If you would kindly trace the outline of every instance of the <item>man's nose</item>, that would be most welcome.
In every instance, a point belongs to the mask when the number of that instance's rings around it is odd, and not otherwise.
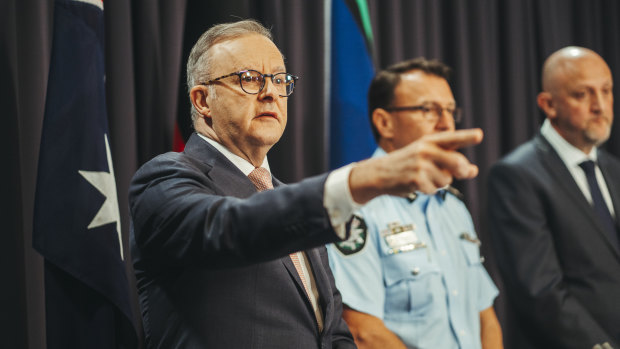
[[[604,94],[600,91],[595,91],[592,96],[591,101],[591,110],[596,113],[600,113],[604,111],[606,105],[605,102],[605,98]]]
[[[273,78],[269,76],[265,76],[263,88],[259,91],[259,95],[258,93],[260,99],[266,99],[264,98],[274,99],[277,95],[277,90],[274,85],[272,79]]]
[[[437,130],[444,131],[449,130],[453,128],[454,122],[453,116],[447,109],[443,108],[436,110],[437,117],[437,121],[435,127]]]

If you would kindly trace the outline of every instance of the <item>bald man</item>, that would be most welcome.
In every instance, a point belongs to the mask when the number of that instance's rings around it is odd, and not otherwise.
[[[618,214],[620,210],[620,161],[598,147],[609,138],[613,119],[612,74],[607,64],[596,52],[580,47],[566,47],[552,54],[543,65],[542,91],[536,101],[547,117],[539,134],[494,165],[489,176],[489,201],[490,225],[498,262],[506,287],[506,295],[515,315],[515,326],[504,330],[513,332],[512,348],[620,348],[620,255]]]

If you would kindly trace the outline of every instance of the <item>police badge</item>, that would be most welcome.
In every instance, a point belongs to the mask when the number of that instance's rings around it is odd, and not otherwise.
[[[341,242],[334,243],[335,247],[344,255],[350,255],[358,252],[362,250],[365,245],[367,236],[367,226],[364,220],[360,215],[354,214],[351,219],[349,223],[349,228],[350,234],[349,239]]]

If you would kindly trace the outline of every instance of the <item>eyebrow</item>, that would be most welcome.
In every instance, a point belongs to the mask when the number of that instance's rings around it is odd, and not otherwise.
[[[275,73],[285,72],[286,74],[286,68],[283,66],[278,66],[273,69]],[[257,69],[246,66],[243,67],[238,69],[235,71],[253,70],[258,71],[264,74],[265,73]]]
[[[438,101],[434,100],[425,100],[421,101],[421,104],[436,104],[441,106],[443,104]],[[456,101],[451,101],[446,103],[449,106],[455,106],[457,105]]]
[[[589,89],[593,88],[597,88],[597,86],[590,84],[578,84],[576,85],[571,87],[570,90]],[[600,86],[605,87],[613,87],[613,81],[609,81],[600,85]]]

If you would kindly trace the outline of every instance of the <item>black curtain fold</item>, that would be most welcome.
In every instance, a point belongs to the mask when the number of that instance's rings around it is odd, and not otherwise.
[[[324,61],[324,6],[322,1],[286,0],[169,1],[105,0],[106,42],[106,87],[110,136],[122,223],[124,251],[128,257],[129,213],[126,199],[130,179],[141,164],[156,155],[171,150],[174,125],[178,123],[185,138],[191,132],[188,100],[185,84],[185,62],[190,49],[200,34],[214,23],[254,17],[272,29],[276,43],[285,55],[288,70],[302,78],[289,102],[287,132],[268,155],[275,176],[288,183],[327,170],[324,103],[325,66]],[[490,249],[493,233],[486,230],[486,171],[497,159],[528,139],[538,130],[543,117],[536,105],[536,96],[540,88],[540,72],[543,61],[551,52],[568,45],[585,46],[599,52],[617,74],[620,68],[620,3],[608,0],[440,0],[368,0],[374,38],[375,67],[382,68],[398,61],[419,56],[440,59],[455,69],[451,83],[455,97],[466,113],[462,127],[481,127],[485,133],[484,144],[465,150],[465,154],[480,166],[480,176],[475,180],[457,183],[464,193],[482,240],[487,269],[502,289]],[[0,291],[0,334],[8,348],[45,348],[45,320],[42,259],[32,248],[32,216],[38,157],[51,47],[53,4],[45,0],[5,0],[0,3],[0,105],[5,123],[0,134],[0,155],[5,161],[0,190],[2,219],[6,232],[0,236],[1,269],[7,286]],[[506,333],[506,346],[510,348],[509,312],[501,296],[496,305]],[[616,121],[606,149],[620,156],[619,125]],[[127,257],[127,268],[135,314],[139,315],[133,274]]]
[[[151,1],[138,0],[132,3],[133,52],[134,56],[133,64],[135,69],[137,126],[136,139],[138,143],[138,157],[140,164],[145,162],[156,155],[170,150],[172,146],[172,132],[176,118],[177,102],[176,95],[181,67],[181,52],[185,18],[186,1],[162,1],[155,3]]]
[[[0,108],[4,123],[0,133],[0,155],[4,162],[0,186],[0,219],[6,225],[0,235],[0,272],[7,278],[0,294],[0,307],[3,311],[0,317],[0,332],[7,346],[23,347],[22,343],[32,343],[32,347],[45,347],[40,333],[45,334],[43,300],[43,274],[42,259],[32,248],[32,214],[37,165],[43,113],[51,47],[50,43],[53,12],[52,4],[34,0],[0,2]]]
[[[308,176],[324,172],[326,168],[324,154],[324,136],[325,118],[323,114],[324,97],[323,90],[324,78],[323,74],[324,64],[323,9],[322,2],[275,0],[254,2],[256,14],[250,16],[259,20],[272,29],[276,43],[284,54],[288,71],[300,77],[294,93],[289,97],[287,129],[282,138],[272,149],[268,155],[270,164],[275,175],[284,182],[292,182]]]

